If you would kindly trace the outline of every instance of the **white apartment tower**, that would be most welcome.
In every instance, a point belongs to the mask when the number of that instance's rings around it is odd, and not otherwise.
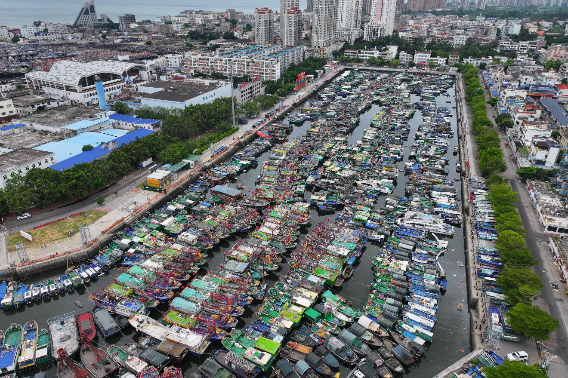
[[[82,26],[90,28],[97,22],[97,15],[95,7],[94,0],[87,0],[84,4],[78,15],[76,20],[73,26]]]
[[[337,0],[313,0],[313,15],[312,38],[312,48],[317,48],[330,47],[335,39],[337,12]]]
[[[383,31],[384,35],[392,35],[394,28],[394,21],[396,13],[396,0],[373,0],[371,7],[371,24],[383,24]]]
[[[302,37],[302,12],[297,8],[287,8],[281,16],[281,24],[283,21],[286,26],[284,29],[284,35],[281,34],[282,43],[282,47],[284,48],[300,46],[302,43],[301,39]]]
[[[256,8],[254,14],[254,34],[255,42],[259,44],[269,44],[273,43],[274,39],[274,24],[273,13],[271,9],[265,8]]]
[[[302,21],[302,15],[299,6],[299,0],[280,0],[280,36],[282,44],[282,47],[292,47],[301,45]]]
[[[363,0],[337,0],[337,30],[349,30],[360,29],[361,27],[362,12],[363,4],[362,5]]]

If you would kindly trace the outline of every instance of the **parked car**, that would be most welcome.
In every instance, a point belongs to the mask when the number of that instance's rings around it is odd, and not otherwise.
[[[23,220],[29,218],[31,218],[31,214],[27,213],[24,213],[22,214],[18,216],[17,215],[17,220]]]
[[[506,359],[512,361],[521,361],[523,362],[528,361],[529,356],[528,355],[525,351],[515,351],[517,352],[513,352],[506,355]]]

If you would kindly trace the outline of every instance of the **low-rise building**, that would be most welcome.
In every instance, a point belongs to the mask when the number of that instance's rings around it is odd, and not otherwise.
[[[432,53],[423,51],[424,52],[420,52],[416,51],[414,55],[414,63],[416,63],[418,65],[427,65],[429,62],[431,58],[431,54]]]
[[[24,176],[30,169],[37,168],[47,168],[56,163],[54,153],[27,148],[22,148],[0,155],[0,188],[6,188],[6,181],[17,175]]]
[[[183,81],[160,81],[146,84],[138,87],[138,93],[133,96],[138,99],[141,106],[173,108],[178,108],[182,109],[190,105],[210,103],[216,99],[226,97],[230,98],[232,95],[232,84],[220,81],[192,80],[188,79]]]
[[[400,64],[404,65],[408,65],[409,62],[413,61],[413,55],[403,51],[401,51],[399,55],[399,60]]]
[[[460,62],[460,56],[457,54],[450,54],[448,58],[448,65],[452,66],[453,65]]]
[[[259,96],[264,95],[267,87],[263,85],[261,80],[255,80],[254,81],[243,83],[241,83],[233,90],[233,94],[238,104],[242,104],[253,100]]]
[[[0,124],[6,123],[11,121],[19,116],[19,115],[15,107],[11,98],[4,98],[0,97]]]

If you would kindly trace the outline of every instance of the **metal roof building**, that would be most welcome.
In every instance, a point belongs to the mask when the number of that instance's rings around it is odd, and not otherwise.
[[[113,151],[108,146],[108,144],[104,144],[95,147],[91,150],[80,153],[72,157],[54,164],[50,168],[60,171],[72,168],[74,165],[93,161]],[[108,143],[116,142],[116,148],[120,147],[124,144],[128,144],[134,141],[138,138],[142,138],[153,133],[153,131],[141,128],[120,137],[108,141]]]
[[[55,84],[74,86],[79,86],[81,79],[90,77],[95,75],[108,74],[113,74],[119,76],[137,66],[138,64],[115,61],[96,61],[84,63],[73,61],[59,61],[54,63],[49,72],[41,71],[34,71],[26,74],[26,80],[38,80]]]
[[[557,101],[550,98],[541,98],[541,104],[544,106],[551,116],[556,122],[559,127],[564,127],[568,126],[568,118],[563,108],[559,105]]]
[[[138,74],[140,65],[133,63],[129,63],[117,61],[96,61],[84,63],[73,61],[59,61],[52,66],[49,72],[39,71],[28,72],[25,77],[30,88],[37,89],[43,89],[45,93],[53,98],[66,99],[87,105],[91,105],[98,102],[98,98],[96,93],[95,82],[100,81],[103,85],[106,97],[109,98],[115,98],[125,84],[125,81],[135,78]]]
[[[94,147],[108,142],[116,138],[109,135],[96,132],[85,132],[78,135],[61,141],[50,142],[34,148],[37,150],[46,151],[54,153],[57,162],[61,162],[72,157],[82,153],[83,146],[87,145],[91,145]]]

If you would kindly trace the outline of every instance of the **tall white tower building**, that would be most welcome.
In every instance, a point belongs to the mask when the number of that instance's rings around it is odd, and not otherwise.
[[[312,38],[312,48],[330,47],[335,39],[337,12],[337,0],[313,0],[313,15]]]
[[[371,7],[371,24],[383,24],[383,35],[392,35],[394,28],[394,21],[396,13],[396,0],[373,0]]]
[[[265,8],[256,8],[254,14],[254,34],[255,42],[259,44],[268,44],[273,43],[274,39],[274,22],[273,13],[271,9]]]
[[[300,9],[296,8],[286,8],[280,18],[281,25],[284,22],[285,28],[281,32],[282,47],[286,48],[291,47],[300,46],[302,43],[301,39],[302,37],[302,13]]]
[[[361,29],[361,20],[362,16],[363,0],[337,0],[337,29],[350,30],[357,29]]]
[[[282,46],[288,47],[297,46],[301,41],[300,37],[296,43],[295,38],[299,33],[301,38],[301,12],[298,16],[300,20],[300,29],[296,32],[295,30],[298,26],[296,22],[296,12],[293,12],[293,17],[284,17],[287,13],[286,10],[293,8],[299,10],[300,8],[299,4],[299,0],[280,0],[280,37],[282,42]],[[292,38],[294,40],[290,40],[288,37]],[[288,15],[290,15],[289,11]]]

